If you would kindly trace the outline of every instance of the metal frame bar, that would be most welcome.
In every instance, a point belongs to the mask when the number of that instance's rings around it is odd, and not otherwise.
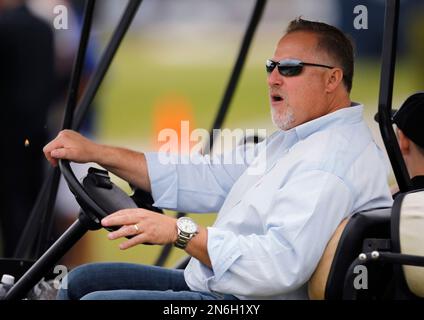
[[[250,47],[256,30],[261,18],[266,5],[267,0],[257,0],[255,5],[243,39],[238,55],[237,59],[228,83],[225,91],[217,114],[214,122],[210,130],[210,148],[204,149],[210,151],[214,145],[213,129],[220,129],[222,126],[239,81],[247,56]]]
[[[96,0],[87,0],[86,2],[85,11],[79,46],[72,71],[66,107],[62,125],[62,130],[71,128],[74,112],[77,104],[78,96],[82,73],[84,66],[93,18]],[[61,176],[59,167],[54,168],[52,181],[47,200],[47,206],[43,216],[40,220],[40,231],[37,246],[35,252],[35,256],[37,257],[48,248],[54,223],[54,219],[52,219],[54,205],[56,201],[57,192]]]
[[[88,229],[78,219],[70,226],[60,238],[56,241],[18,281],[10,290],[4,298],[4,300],[15,300],[24,298],[26,294],[30,291],[32,287],[38,283],[38,282],[67,251],[71,249],[74,244],[86,233]]]
[[[400,191],[405,192],[413,189],[413,187],[394,132],[391,120],[392,97],[396,57],[396,50],[398,31],[399,9],[399,0],[387,0],[386,4],[382,51],[382,59],[378,108],[380,131],[394,172]]]
[[[390,252],[372,251],[374,252],[363,253],[361,258],[357,258],[352,262],[347,271],[344,282],[343,297],[344,300],[356,300],[357,298],[358,290],[355,289],[353,284],[356,276],[357,278],[357,273],[354,272],[356,266],[360,265],[365,266],[375,263],[386,263],[390,264],[403,266],[405,265],[409,266],[424,267],[424,256],[421,256],[405,254]],[[394,276],[400,276],[396,275],[394,272]]]
[[[88,86],[76,109],[75,119],[72,125],[72,129],[78,131],[87,112],[103,80],[121,43],[135,16],[142,1],[143,0],[130,0],[124,13],[107,47],[106,48],[104,53],[94,74],[91,78]]]
[[[34,254],[36,257],[40,256],[40,252],[44,250],[49,239],[53,223],[51,218],[60,179],[60,172],[58,166],[50,172],[46,181],[46,185],[42,187],[43,191],[42,196],[47,192],[47,197],[41,199],[37,199],[38,209],[31,213],[31,216],[39,217],[38,221],[40,228],[36,235],[35,231],[27,232],[33,228],[33,219],[29,219],[25,228],[16,250],[15,256],[23,256],[24,247],[29,243],[33,243],[38,233],[39,236]],[[69,88],[66,107],[62,125],[62,129],[67,129],[71,127],[74,111],[77,103],[79,87],[87,49],[94,12],[96,0],[87,0],[85,6],[83,24],[81,32],[79,48],[75,59]],[[43,235],[46,235],[45,239],[43,239]]]

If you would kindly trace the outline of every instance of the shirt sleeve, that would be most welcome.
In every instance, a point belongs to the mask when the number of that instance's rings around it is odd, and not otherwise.
[[[351,192],[342,180],[330,173],[318,170],[303,172],[279,189],[273,205],[265,211],[258,207],[254,209],[264,216],[265,234],[239,235],[213,227],[208,228],[208,251],[212,265],[211,275],[207,281],[210,291],[223,292],[230,294],[264,298],[290,292],[299,288],[308,281],[319,261],[328,242],[341,220],[351,212],[353,200]]]
[[[220,155],[213,156],[196,154],[186,155],[182,155],[167,153],[145,153],[153,198],[157,207],[188,212],[217,212],[222,205],[229,191],[235,182],[247,168],[249,164],[253,161],[255,152],[260,149],[256,146],[246,145],[241,145],[231,152]]]

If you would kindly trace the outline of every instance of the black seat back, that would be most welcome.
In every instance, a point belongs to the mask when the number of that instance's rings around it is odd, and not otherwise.
[[[355,213],[348,222],[341,236],[332,262],[325,289],[325,299],[342,299],[343,295],[344,282],[347,270],[353,261],[357,258],[359,254],[367,250],[363,245],[365,239],[390,239],[390,224],[391,208],[377,209]],[[374,250],[370,247],[368,251]]]

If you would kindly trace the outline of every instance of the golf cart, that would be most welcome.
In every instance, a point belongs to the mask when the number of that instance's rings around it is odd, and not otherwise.
[[[358,212],[340,226],[329,243],[322,259],[310,282],[310,293],[312,298],[339,299],[367,299],[420,298],[424,297],[424,261],[424,250],[420,245],[419,231],[409,235],[411,221],[418,227],[424,224],[424,204],[422,191],[412,191],[411,183],[394,134],[390,120],[399,8],[399,0],[386,0],[386,7],[379,103],[380,125],[381,132],[401,193],[396,199],[393,208],[379,208],[365,212]],[[81,215],[52,246],[45,251],[38,245],[38,251],[43,253],[34,264],[29,262],[21,267],[22,272],[17,275],[18,281],[5,296],[6,300],[22,299],[37,282],[50,271],[56,262],[89,230],[101,229],[100,220],[106,216],[120,209],[141,207],[160,212],[160,208],[153,207],[151,195],[141,190],[135,190],[133,195],[129,196],[111,181],[107,171],[91,167],[81,184],[76,177],[68,161],[60,159],[58,168],[51,169],[33,211],[17,250],[17,257],[25,257],[31,249],[25,244],[32,243],[44,244],[44,241],[34,241],[35,231],[31,228],[35,221],[49,221],[55,199],[60,173],[64,177],[70,189],[81,207]],[[78,129],[112,61],[114,56],[142,1],[138,0],[130,0],[110,42],[107,46],[98,67],[82,97],[77,104],[77,94],[95,6],[95,0],[87,0],[79,49],[75,62],[70,86],[67,106],[62,129]],[[242,42],[238,57],[230,78],[212,129],[217,129],[221,127],[228,109],[243,67],[254,34],[266,4],[266,0],[257,0]],[[355,282],[357,266],[365,266],[368,271],[368,290],[357,289]],[[155,264],[163,265],[172,248],[169,244],[163,250]],[[40,237],[48,233],[48,227],[39,231]],[[175,267],[184,268],[186,261]],[[210,144],[213,145],[214,140],[211,134]],[[185,213],[176,213],[179,217]]]

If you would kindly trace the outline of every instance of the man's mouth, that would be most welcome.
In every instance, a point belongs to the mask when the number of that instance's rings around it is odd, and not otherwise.
[[[271,94],[271,103],[273,104],[277,104],[283,101],[284,99],[283,97],[277,94]]]

